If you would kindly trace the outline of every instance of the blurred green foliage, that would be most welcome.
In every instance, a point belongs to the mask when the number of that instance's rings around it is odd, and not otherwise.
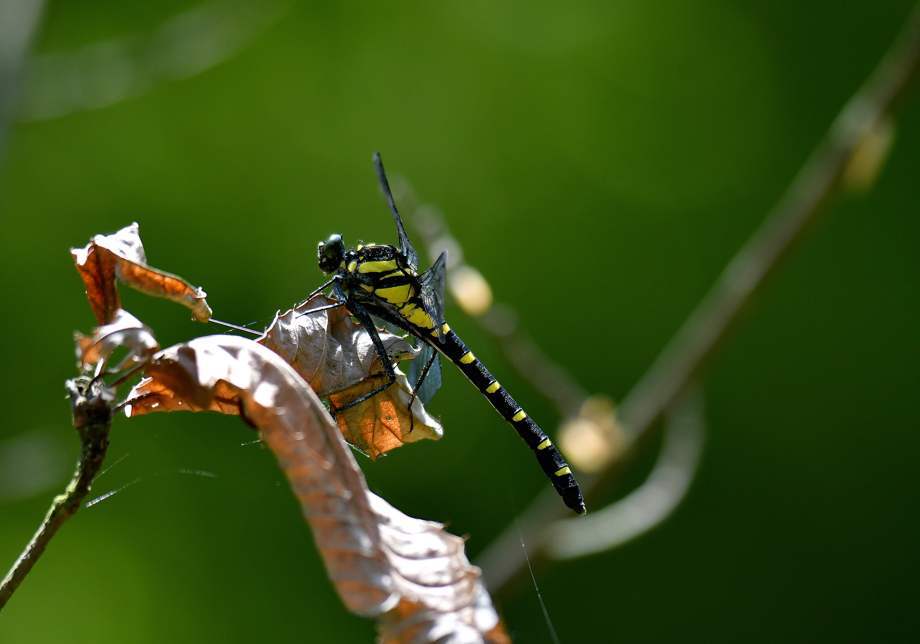
[[[142,94],[100,109],[11,126],[0,174],[2,296],[6,323],[1,384],[7,400],[0,451],[25,432],[36,432],[54,447],[52,483],[16,497],[0,495],[0,566],[12,562],[68,473],[77,447],[61,385],[73,372],[72,331],[94,323],[66,249],[137,219],[152,263],[205,286],[217,317],[242,322],[268,317],[318,284],[314,242],[336,230],[350,240],[388,240],[394,235],[369,163],[372,150],[381,149],[391,174],[406,176],[425,199],[442,207],[469,260],[489,277],[499,298],[516,305],[531,334],[588,388],[622,397],[781,192],[839,109],[880,58],[913,3],[908,0],[729,2],[474,2],[291,3],[235,56],[195,77],[152,83]],[[677,514],[649,537],[614,552],[536,571],[556,628],[565,642],[914,641],[920,625],[915,590],[920,499],[916,491],[918,322],[920,111],[915,92],[899,120],[893,154],[872,193],[843,199],[782,269],[713,366],[707,384],[708,444],[699,478]],[[294,501],[269,453],[251,445],[252,431],[232,418],[180,414],[116,422],[109,462],[125,458],[97,482],[96,492],[130,486],[69,522],[0,618],[2,642],[368,642],[372,624],[347,614],[334,594]],[[417,444],[364,467],[373,489],[410,514],[448,522],[475,556],[546,483],[517,439],[457,374],[449,373],[431,411],[441,416],[448,435],[439,443]],[[150,32],[187,4],[96,1],[49,3],[35,53],[63,53],[106,39]],[[454,306],[447,318],[548,430],[559,420]],[[179,307],[128,293],[127,306],[154,328],[163,345],[216,329],[196,326]],[[496,599],[517,642],[549,641],[533,589],[525,584]],[[7,460],[2,480],[47,480],[40,460]],[[188,469],[214,472],[216,479],[189,475]]]

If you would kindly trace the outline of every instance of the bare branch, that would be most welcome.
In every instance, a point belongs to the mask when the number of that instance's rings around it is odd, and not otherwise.
[[[670,406],[718,347],[755,293],[821,212],[821,208],[835,193],[853,155],[881,124],[916,74],[920,55],[920,5],[915,9],[902,36],[859,91],[848,102],[832,124],[825,138],[813,152],[780,201],[768,215],[764,223],[728,264],[709,293],[697,307],[624,402],[621,411],[632,431],[641,431],[660,417],[661,413]]]
[[[920,61],[920,7],[918,3],[912,12],[902,33],[862,87],[845,105],[821,143],[813,152],[778,203],[768,214],[764,223],[728,264],[711,289],[621,405],[620,418],[627,432],[630,447],[635,447],[650,431],[700,373],[766,280],[822,211],[822,207],[838,190],[849,163],[866,138],[872,136],[890,115],[916,75]],[[525,562],[519,551],[520,534],[511,526],[486,549],[480,559],[489,588],[499,590],[524,570]],[[533,551],[545,546],[547,524],[562,515],[552,494],[541,494],[518,521]],[[619,474],[624,459],[615,461],[602,475],[581,480],[587,494],[596,493]]]
[[[71,481],[63,493],[55,498],[45,518],[23,552],[0,584],[0,611],[33,567],[64,522],[77,512],[103,462],[109,443],[109,434],[114,394],[101,380],[94,380],[87,377],[81,377],[66,381],[72,407],[74,426],[80,435],[82,446],[81,455]]]
[[[663,444],[658,460],[648,478],[639,488],[605,508],[591,513],[584,519],[561,520],[552,526],[545,541],[548,556],[558,559],[575,558],[616,548],[645,534],[666,520],[684,499],[696,474],[703,450],[704,420],[702,397],[698,392],[692,392],[671,417],[665,431]]]

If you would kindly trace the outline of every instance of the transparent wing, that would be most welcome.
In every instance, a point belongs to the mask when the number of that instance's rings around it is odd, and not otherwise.
[[[424,368],[434,356],[434,360],[416,394],[419,400],[426,405],[440,388],[442,383],[440,359],[436,351],[427,344],[412,336],[405,338],[415,347],[419,349],[419,353],[413,360],[409,361],[406,371],[407,378],[411,387],[415,388]],[[374,315],[374,321],[381,327],[397,335],[405,335],[405,330]]]
[[[444,322],[445,278],[447,254],[444,250],[429,269],[419,277],[420,295],[425,311],[430,315],[435,322],[435,329],[433,334],[442,342],[441,326]]]
[[[414,271],[418,270],[419,263],[418,256],[408,237],[390,189],[382,161],[379,152],[375,152],[373,158],[374,163],[381,189],[393,216],[396,225],[400,251],[406,259],[410,268]]]
[[[375,322],[377,326],[395,335],[406,337],[407,342],[413,346],[417,346],[418,342],[417,339],[412,336],[407,336],[406,330],[384,319],[377,316],[373,316]]]
[[[416,391],[416,395],[423,404],[428,404],[431,399],[441,386],[442,382],[440,364],[440,359],[433,348],[423,342],[420,354],[411,362],[407,375],[411,387],[415,387],[424,368],[434,354],[434,360],[420,387]]]

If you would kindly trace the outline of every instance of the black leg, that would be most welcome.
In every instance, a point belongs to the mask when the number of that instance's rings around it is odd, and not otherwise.
[[[334,407],[333,414],[349,409],[365,401],[387,389],[395,382],[396,378],[392,362],[380,337],[369,313],[359,304],[352,301],[349,305],[349,310],[358,320],[367,331],[374,345],[384,370],[383,376],[387,379],[385,383],[359,396],[340,407]]]
[[[300,302],[299,306],[306,303],[316,295],[324,290],[331,285],[337,281],[338,276],[334,275],[333,277],[310,293],[304,300]]]
[[[297,315],[298,318],[307,315],[344,306],[345,302],[335,302],[335,303],[318,307],[317,308],[302,312]]]
[[[351,389],[357,385],[373,380],[379,380],[389,378],[386,374],[382,372],[368,374],[365,378],[340,387],[336,389],[323,392],[322,397],[326,398],[340,394]]]

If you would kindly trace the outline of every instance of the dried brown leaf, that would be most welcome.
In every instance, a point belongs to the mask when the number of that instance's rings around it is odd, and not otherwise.
[[[74,333],[78,360],[83,367],[94,365],[105,360],[119,348],[125,348],[128,353],[122,361],[122,368],[143,362],[157,350],[159,346],[151,330],[133,315],[122,309],[118,309],[114,312],[112,322],[95,328],[91,336],[86,336],[78,332]]]
[[[156,412],[189,411],[212,411],[229,415],[240,415],[240,407],[237,393],[222,382],[217,384],[209,396],[203,402],[177,395],[171,386],[160,380],[150,377],[146,377],[136,384],[129,393],[125,407],[125,414],[130,417],[143,415]]]
[[[379,519],[380,532],[390,560],[399,572],[396,581],[402,597],[397,605],[379,620],[380,641],[389,644],[408,642],[488,642],[498,644],[510,641],[499,621],[488,594],[480,579],[480,570],[469,563],[464,550],[464,540],[445,531],[442,524],[409,517],[371,493],[371,504]]]
[[[377,360],[377,354],[369,335],[361,326],[354,323],[344,307],[304,315],[304,313],[334,303],[329,299],[320,295],[290,310],[278,314],[258,341],[284,358],[310,385],[319,396],[325,396],[365,380]],[[380,331],[380,337],[390,356],[397,360],[414,357],[415,351],[404,339],[386,331]]]
[[[405,375],[397,369],[397,380],[391,387],[359,404],[336,414],[336,421],[346,440],[367,454],[373,459],[404,444],[426,439],[439,440],[443,435],[443,429],[439,422],[428,414],[420,400],[416,399],[412,407],[412,421],[408,406],[411,396],[411,389]],[[339,407],[382,384],[383,378],[370,378],[328,398],[335,407]]]
[[[480,570],[470,564],[464,552],[463,540],[446,532],[440,524],[408,517],[368,490],[362,473],[332,420],[310,387],[282,357],[248,339],[231,336],[208,336],[159,352],[148,366],[149,380],[138,386],[137,402],[156,398],[160,408],[143,405],[125,409],[130,415],[165,409],[211,409],[223,412],[224,405],[233,405],[260,430],[263,442],[274,452],[297,497],[326,564],[327,571],[345,605],[356,614],[378,617],[382,638],[387,642],[432,641],[454,642],[505,641],[498,617],[480,580]]]
[[[147,265],[146,258],[137,223],[132,224],[110,235],[96,235],[85,247],[70,249],[77,269],[83,279],[90,304],[100,324],[110,324],[120,307],[120,300],[116,286],[116,279],[146,294],[171,300],[189,308],[197,321],[206,321],[210,319],[211,311],[205,299],[206,295],[202,288],[192,286],[181,278]]]
[[[379,644],[394,644],[428,642],[465,644],[470,643],[499,644],[511,644],[511,639],[500,620],[491,629],[475,625],[476,611],[482,601],[483,606],[492,604],[490,599],[484,588],[480,588],[476,606],[470,609],[473,626],[469,620],[454,619],[453,613],[449,615],[419,611],[417,604],[405,600],[378,622]]]
[[[332,309],[306,315],[302,313],[329,305],[333,302],[321,295],[293,309],[278,315],[258,341],[283,357],[311,386],[320,396],[327,396],[337,408],[383,383],[382,379],[370,374],[381,374],[383,369],[367,330],[353,322],[344,308]],[[405,376],[398,372],[397,382],[385,391],[337,415],[337,423],[347,440],[373,458],[410,442],[426,439],[440,439],[444,433],[441,425],[429,415],[420,401],[416,400],[412,408],[414,422],[410,422],[408,405],[412,392]],[[382,330],[378,332],[388,353],[395,360],[416,357],[416,351],[403,338]]]

